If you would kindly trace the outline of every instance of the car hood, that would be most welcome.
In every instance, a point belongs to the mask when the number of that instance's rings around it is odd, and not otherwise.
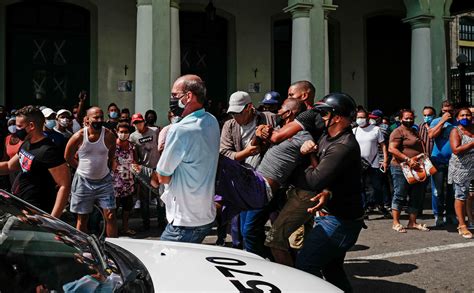
[[[207,245],[160,241],[156,240],[143,240],[116,238],[106,240],[127,250],[136,256],[146,267],[152,278],[155,292],[183,292],[187,291],[198,292],[235,292],[244,291],[247,287],[249,292],[259,292],[259,288],[265,292],[340,292],[337,288],[325,281],[312,275],[292,268],[267,261],[251,253],[235,249]]]

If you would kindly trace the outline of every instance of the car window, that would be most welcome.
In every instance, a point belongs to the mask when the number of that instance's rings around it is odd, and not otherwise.
[[[0,190],[0,292],[40,292],[55,292],[75,292],[80,291],[89,292],[100,291],[111,292],[121,284],[121,279],[118,269],[111,260],[107,260],[106,270],[97,256],[98,252],[88,239],[87,235],[76,230],[72,227],[25,203]]]

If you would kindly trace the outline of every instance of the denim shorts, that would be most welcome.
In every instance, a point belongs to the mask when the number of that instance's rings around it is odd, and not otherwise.
[[[191,227],[181,226],[175,226],[170,223],[168,224],[163,232],[160,237],[160,240],[169,241],[181,242],[198,243],[202,243],[205,237],[210,233],[213,226],[214,226],[214,222],[205,225]]]
[[[268,233],[264,244],[269,247],[285,250],[289,249],[289,241],[288,239],[294,231],[295,231],[307,221],[312,218],[311,214],[307,212],[307,209],[316,205],[316,203],[309,200],[316,195],[315,193],[299,189],[290,189],[287,194],[288,198],[286,203]]]
[[[467,181],[463,183],[453,183],[455,198],[457,200],[465,201],[468,197],[470,192],[469,190],[470,186],[470,181]]]
[[[72,182],[71,191],[71,197],[70,208],[71,212],[79,214],[88,214],[92,212],[95,203],[101,208],[110,210],[116,208],[116,203],[113,185],[113,177],[109,174],[102,179],[98,180],[91,180],[83,177],[76,173],[75,174]]]

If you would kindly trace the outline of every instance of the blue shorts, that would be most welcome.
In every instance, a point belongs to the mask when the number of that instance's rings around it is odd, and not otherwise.
[[[466,201],[469,195],[470,181],[466,181],[468,182],[460,183],[453,183],[454,190],[455,194],[455,199],[457,200]]]
[[[71,212],[79,214],[88,214],[92,212],[95,203],[101,208],[110,210],[116,208],[116,203],[113,185],[113,177],[109,174],[102,179],[98,180],[93,180],[85,178],[76,173],[73,179],[71,189],[71,197],[70,208]]]

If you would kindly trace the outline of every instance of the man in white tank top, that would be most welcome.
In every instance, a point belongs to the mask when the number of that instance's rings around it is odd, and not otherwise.
[[[87,112],[86,122],[83,130],[75,133],[71,138],[66,146],[65,157],[70,166],[76,169],[71,190],[71,212],[77,213],[78,217],[76,227],[77,229],[87,233],[87,228],[88,216],[92,211],[94,203],[98,205],[103,209],[106,222],[106,232],[108,237],[117,237],[117,224],[115,211],[116,207],[112,178],[109,167],[114,159],[115,151],[115,135],[109,130],[103,127],[104,119],[103,111],[97,107],[92,107]]]

